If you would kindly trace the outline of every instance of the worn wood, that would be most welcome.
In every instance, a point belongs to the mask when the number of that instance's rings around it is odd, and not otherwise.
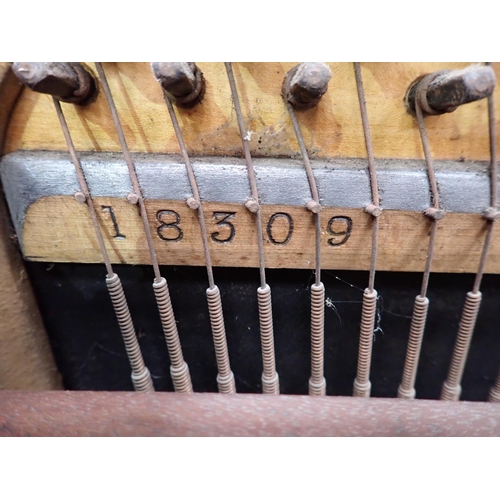
[[[58,389],[62,388],[61,379],[58,373],[39,311],[21,258],[2,193],[0,200],[0,363],[0,389],[21,389],[30,390]],[[1,145],[12,107],[19,95],[21,88],[10,71],[8,64],[0,63],[0,143]]]
[[[255,395],[185,394],[163,393],[148,394],[107,392],[51,392],[23,393],[0,392],[0,436],[312,436],[500,436],[500,422],[497,405],[490,403],[448,402],[421,400],[409,401],[394,399],[366,398]]]
[[[35,261],[64,262],[103,262],[86,207],[77,203],[71,196],[43,197],[29,207],[25,220],[22,238],[26,258]],[[264,228],[266,266],[272,268],[314,268],[314,222],[311,214],[306,208],[280,205],[262,205]],[[147,212],[160,264],[179,265],[204,265],[203,248],[196,212],[190,210],[183,201],[146,200]],[[322,227],[322,268],[327,269],[368,270],[370,262],[372,218],[360,209],[326,207],[321,213]],[[222,203],[203,203],[213,264],[217,266],[258,267],[257,240],[254,216],[241,205]],[[422,271],[425,263],[430,225],[429,219],[419,212],[385,210],[380,219],[377,269],[391,271]],[[479,214],[450,213],[440,221],[432,269],[436,272],[476,272],[485,235],[486,224]],[[112,206],[119,230],[118,236],[108,208],[100,210],[99,215],[110,257],[114,263],[141,264],[150,263],[142,222],[136,207],[129,204],[123,199],[100,197],[94,199],[99,206]],[[490,273],[500,273],[500,238],[494,238],[486,270]],[[214,216],[214,212],[230,212],[236,214],[228,220],[234,227],[234,238],[231,242],[217,243],[210,235],[223,241],[230,238],[231,230],[229,225],[216,226],[223,216]],[[333,217],[339,218],[329,228],[335,233],[344,233],[348,228],[347,217],[352,220],[351,234],[345,243],[338,245],[347,237],[341,234],[333,235],[328,230],[328,222]],[[176,216],[170,212],[159,213],[167,210],[179,213],[182,238],[172,241],[180,235],[179,229],[161,225],[176,222]],[[268,231],[269,222],[274,214],[289,214],[293,223],[293,231],[287,244],[290,227],[289,219],[283,215],[274,218]]]
[[[2,150],[7,128],[15,102],[20,97],[23,88],[10,69],[10,64],[0,62],[0,95],[1,99],[0,114],[0,153]]]
[[[403,99],[408,86],[418,76],[441,69],[464,68],[468,63],[365,63],[362,69],[375,156],[379,158],[424,158],[416,122],[406,111]],[[178,153],[178,144],[164,103],[162,90],[154,77],[149,63],[106,63],[105,67],[130,149],[141,152]],[[249,143],[253,156],[298,156],[298,147],[288,115],[280,94],[284,76],[294,63],[235,63],[234,69],[246,122],[251,137]],[[298,114],[311,157],[366,157],[353,68],[351,63],[329,63],[333,75],[328,90],[317,107]],[[72,199],[53,198],[37,201],[28,211],[22,237],[24,253],[31,260],[66,262],[102,262],[84,206],[76,207]],[[178,113],[186,144],[193,155],[242,156],[241,144],[224,65],[220,63],[198,63],[208,83],[203,103],[191,109],[179,109]],[[464,105],[452,114],[425,118],[434,158],[489,160],[489,151],[486,100]],[[148,209],[161,263],[203,265],[202,248],[197,219],[183,203],[165,201],[168,206],[149,201]],[[418,213],[386,213],[382,216],[378,270],[422,271],[427,247],[428,222]],[[21,149],[66,151],[66,145],[49,96],[26,91],[16,107],[8,130],[5,153]],[[450,214],[440,226],[433,271],[476,272],[483,239],[483,224],[478,215]],[[63,105],[76,148],[80,151],[120,151],[120,145],[103,93],[87,107]],[[274,245],[266,238],[266,266],[313,268],[312,217],[303,209],[277,206],[263,208],[266,218],[274,211],[290,213],[295,223],[293,237],[287,245]],[[368,269],[370,246],[370,219],[360,210],[330,210],[321,215],[326,220],[342,212],[353,219],[354,231],[348,242],[340,247],[327,247],[328,233],[324,234],[323,267],[327,269]],[[213,227],[212,211],[237,211],[238,231],[234,242],[221,245],[211,241],[214,264],[218,266],[257,266],[256,237],[250,215],[241,206],[231,207],[219,204],[205,207],[208,226]],[[111,221],[104,221],[113,261],[133,264],[150,262],[137,212],[122,200],[112,200],[125,239],[114,238]],[[157,237],[155,215],[161,208],[176,209],[183,221],[183,239],[174,243],[162,241]],[[495,239],[485,272],[500,272],[499,241]],[[286,221],[280,217],[275,225],[276,232]],[[500,117],[500,95],[494,100]],[[471,164],[470,169],[480,171],[485,166]],[[111,200],[101,199],[98,203],[109,204]]]
[[[362,70],[375,156],[379,158],[422,158],[423,154],[417,127],[413,117],[406,113],[403,99],[410,82],[423,74],[443,69],[463,68],[469,63],[362,63]],[[284,76],[295,63],[234,63],[234,68],[246,126],[251,134],[250,147],[252,154],[269,157],[299,155],[298,147],[288,115],[280,94]],[[163,99],[162,90],[154,77],[149,63],[104,63],[130,149],[139,152],[178,152],[178,147]],[[317,107],[298,114],[308,149],[313,157],[366,157],[353,68],[352,63],[329,63],[333,75],[328,90]],[[207,81],[205,98],[200,106],[178,112],[188,150],[197,155],[241,155],[241,142],[230,96],[230,91],[223,63],[198,63]],[[464,105],[452,114],[426,118],[434,158],[484,160],[489,159],[487,112],[486,100]],[[27,149],[65,150],[66,146],[49,96],[26,91],[16,107],[9,127],[5,152]],[[94,103],[86,107],[63,105],[76,148],[89,151],[120,151],[120,146],[105,99],[102,92]],[[497,116],[500,116],[500,90],[498,85],[495,94]],[[500,65],[492,64],[499,78]],[[96,68],[89,62],[91,70]]]

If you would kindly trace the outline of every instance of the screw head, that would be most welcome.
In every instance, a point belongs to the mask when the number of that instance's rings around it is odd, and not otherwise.
[[[283,85],[282,93],[284,98],[296,109],[308,109],[315,106],[326,92],[328,88],[328,83],[332,74],[327,64],[314,62],[312,63],[302,63],[296,66],[289,71],[286,76]]]
[[[64,102],[79,104],[87,104],[92,100],[96,93],[97,89],[95,81],[88,71],[79,63],[53,62],[15,62],[12,66],[12,70],[19,80],[30,89],[34,91],[51,95]]]
[[[205,82],[203,74],[194,62],[153,62],[151,65],[154,75],[162,87],[167,98],[175,102],[178,106],[185,107],[191,107],[198,103],[202,100],[205,89]]]

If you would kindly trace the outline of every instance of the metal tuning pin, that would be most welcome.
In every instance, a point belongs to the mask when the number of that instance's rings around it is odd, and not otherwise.
[[[178,107],[191,107],[199,103],[203,98],[205,90],[205,81],[203,74],[194,62],[153,62],[152,67],[153,73],[160,84],[167,98],[175,103]]]
[[[292,105],[296,109],[308,109],[315,106],[326,92],[328,88],[328,84],[332,74],[328,66],[322,63],[312,62],[310,63],[301,63],[290,70],[287,74],[283,83],[282,95],[284,99]]]
[[[496,81],[495,74],[491,66],[474,65],[460,70],[439,71],[420,77],[409,86],[405,99],[407,108],[413,115],[416,111],[415,105],[417,101],[424,115],[437,115],[451,112],[461,105],[489,97],[493,92]]]
[[[315,282],[311,287],[311,376],[309,380],[309,395],[326,395],[326,381],[324,375],[324,332],[325,300],[325,288],[321,280],[321,207],[319,195],[313,171],[297,118],[296,119],[294,108],[301,110],[312,108],[316,105],[327,90],[329,81],[332,75],[330,69],[324,63],[302,63],[289,70],[283,82],[282,92],[292,123],[304,164],[311,192],[312,199],[306,204],[306,208],[313,213],[315,221]]]
[[[22,83],[32,90],[37,92],[51,95],[60,101],[68,103],[83,105],[89,103],[95,96],[97,92],[96,82],[90,73],[80,63],[66,62],[15,62],[12,66],[13,72]]]

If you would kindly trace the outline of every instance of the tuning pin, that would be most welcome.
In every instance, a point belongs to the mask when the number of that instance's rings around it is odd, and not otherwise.
[[[290,70],[287,74],[283,83],[282,94],[284,99],[290,103],[295,109],[308,109],[315,106],[328,89],[328,83],[332,75],[328,66],[323,63],[314,62],[310,63],[301,63]]]
[[[191,107],[202,101],[205,90],[205,81],[203,74],[194,62],[154,62],[151,64],[154,75],[163,89],[166,96],[180,107]]]
[[[15,62],[12,66],[13,72],[22,83],[32,90],[38,92],[52,95],[60,101],[82,105],[90,102],[95,95],[97,87],[94,79],[86,69],[80,63],[66,62]]]
[[[459,70],[440,71],[423,76],[412,82],[407,91],[405,98],[407,108],[411,113],[415,113],[415,101],[417,100],[423,113],[427,115],[437,115],[454,111],[460,105],[486,98],[492,94],[496,83],[496,78],[493,69],[489,66],[475,65]]]

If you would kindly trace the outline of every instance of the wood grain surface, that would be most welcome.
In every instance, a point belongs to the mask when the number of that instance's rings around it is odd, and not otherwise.
[[[100,263],[102,258],[86,206],[78,204],[71,196],[47,196],[30,205],[25,219],[22,237],[24,253],[28,260],[54,262],[77,262]],[[262,205],[266,267],[314,269],[314,221],[312,215],[306,208],[280,205]],[[200,229],[196,213],[188,208],[184,202],[168,200],[147,200],[146,204],[150,225],[159,262],[168,265],[205,265]],[[203,203],[212,259],[215,266],[230,267],[258,267],[257,239],[255,217],[241,205],[224,203]],[[370,265],[372,225],[370,216],[359,209],[326,207],[321,213],[322,229],[322,268],[328,269],[368,270]],[[430,221],[420,212],[385,210],[380,221],[377,269],[391,271],[423,271],[429,242]],[[439,224],[432,270],[436,272],[476,272],[486,232],[486,224],[479,214],[448,213]],[[138,209],[119,198],[96,197],[95,201],[110,257],[113,263],[150,264],[150,258]],[[500,273],[500,238],[494,237],[486,269],[490,273]],[[107,207],[113,207],[114,222]],[[226,214],[233,215],[221,224]]]
[[[464,68],[469,63],[362,63],[362,71],[375,156],[381,158],[422,158],[423,154],[415,119],[406,112],[403,98],[410,83],[420,75],[442,69]],[[130,149],[139,152],[179,152],[178,147],[159,84],[155,80],[149,63],[105,63],[104,66]],[[298,156],[299,150],[286,109],[280,94],[284,76],[295,63],[233,63],[246,126],[251,135],[250,146],[252,154],[258,156]],[[327,92],[317,107],[298,114],[306,145],[312,157],[366,157],[353,65],[349,63],[329,63],[333,75]],[[192,154],[242,156],[241,143],[224,63],[198,63],[207,81],[205,98],[201,104],[191,109],[177,111],[186,144]],[[454,159],[488,160],[489,156],[486,100],[462,106],[451,114],[426,118],[433,156],[437,158]],[[26,91],[15,108],[6,138],[5,153],[21,149],[36,150],[67,150],[50,96]],[[95,102],[85,107],[63,104],[76,149],[86,151],[120,151],[120,144],[102,91]],[[496,87],[496,111],[500,118],[500,90]],[[88,67],[96,75],[95,66],[89,62]],[[500,65],[494,63],[493,67],[499,75]]]
[[[58,389],[62,388],[61,379],[56,367],[49,342],[23,263],[2,193],[0,200],[0,389],[19,389],[30,390]],[[10,71],[8,64],[0,63],[0,145],[13,106],[22,88],[17,82]]]

